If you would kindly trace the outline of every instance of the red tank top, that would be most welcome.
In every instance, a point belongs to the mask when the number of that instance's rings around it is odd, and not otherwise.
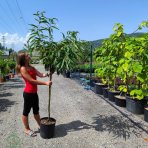
[[[30,83],[27,79],[22,76],[26,84],[26,87],[24,88],[24,92],[31,93],[36,93],[37,91],[37,85],[35,84]],[[29,74],[32,78],[36,80],[36,71],[33,67],[32,69],[27,70]]]

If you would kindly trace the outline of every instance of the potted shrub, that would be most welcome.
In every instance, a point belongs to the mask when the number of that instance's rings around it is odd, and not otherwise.
[[[11,72],[10,72],[9,77],[12,78],[14,77],[14,73],[12,73],[12,72],[15,68],[16,64],[16,62],[10,59],[10,61],[9,59],[7,64]]]
[[[123,26],[120,24],[115,24],[114,28],[115,33],[110,36],[110,38],[104,41],[100,51],[101,51],[101,58],[102,59],[98,58],[98,62],[104,63],[103,64],[101,68],[100,67],[98,73],[101,74],[102,74],[102,78],[106,77],[105,78],[105,79],[108,85],[109,90],[108,93],[110,101],[115,101],[115,95],[119,94],[119,91],[117,91],[119,85],[120,85],[123,83],[121,79],[122,76],[120,70],[121,72],[120,64],[121,66],[121,61],[125,60],[124,59],[125,49],[125,44],[126,40],[125,35],[123,31]],[[121,90],[123,89],[121,88],[120,88]],[[104,90],[105,92],[105,89]]]
[[[4,59],[0,59],[0,82],[5,82],[6,80],[6,76],[5,78],[6,75],[7,70],[6,72],[7,68],[7,66],[6,68],[7,64],[6,61]]]
[[[102,74],[102,78],[104,78],[105,77],[107,81],[109,90],[108,91],[108,97],[110,101],[114,101],[114,95],[115,95],[119,94],[119,90],[118,92],[117,89],[116,79],[118,76],[117,70],[119,63],[120,58],[121,58],[123,53],[121,49],[122,47],[122,43],[123,29],[121,24],[116,24],[114,27],[114,29],[115,33],[110,36],[110,38],[103,42],[103,46],[101,48],[101,60],[97,59],[98,61],[98,62],[102,63],[101,69],[100,67],[99,70],[99,74]]]
[[[120,94],[118,95],[113,96],[115,97],[115,104],[118,106],[122,107],[126,107],[126,99],[125,95],[127,91],[126,88],[126,86],[124,85],[120,85],[118,89],[120,90]]]
[[[106,88],[107,86],[107,82],[110,82],[106,79],[108,78],[107,75],[108,69],[106,67],[106,63],[108,62],[104,62],[107,60],[105,56],[105,54],[103,54],[104,50],[106,50],[103,45],[106,43],[104,41],[102,47],[97,48],[95,52],[95,56],[96,62],[98,66],[96,67],[95,72],[98,78],[99,76],[100,80],[100,81],[96,83],[95,82],[94,92],[98,94],[103,95],[103,88]]]
[[[45,16],[45,12],[36,12],[38,13],[34,14],[36,18],[37,24],[32,24],[31,35],[28,41],[32,50],[37,50],[41,56],[41,58],[46,68],[46,70],[49,70],[49,77],[51,81],[52,79],[52,75],[56,70],[58,74],[62,73],[67,70],[71,70],[71,68],[75,65],[76,65],[79,53],[79,51],[81,48],[79,42],[77,38],[77,33],[79,32],[71,31],[67,32],[67,33],[66,37],[63,33],[63,39],[62,41],[58,43],[53,41],[53,31],[54,29],[58,29],[56,26],[56,19],[54,18],[48,18]],[[54,131],[56,120],[50,116],[50,107],[51,91],[51,87],[49,87],[49,92],[48,113],[48,117],[45,117],[41,119],[41,124],[40,133],[41,137],[46,139],[48,138],[52,138],[54,135]]]
[[[113,86],[108,93],[108,96],[110,101],[114,101],[115,103],[115,96],[120,94],[120,92],[118,88],[118,86],[122,84],[122,80],[121,79],[119,71],[118,73],[118,69],[120,66],[120,62],[123,57],[124,57],[125,47],[125,35],[123,29],[123,25],[118,23],[113,27],[113,28],[115,32],[115,33],[110,36],[110,41],[111,39],[110,45],[111,53],[109,55],[111,58],[111,64],[113,68],[112,67],[113,75]]]

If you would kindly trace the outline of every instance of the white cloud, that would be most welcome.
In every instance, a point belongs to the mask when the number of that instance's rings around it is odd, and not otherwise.
[[[31,33],[27,33],[25,37],[20,36],[16,33],[13,34],[5,33],[4,34],[0,33],[0,42],[3,46],[3,39],[2,39],[4,35],[5,39],[5,46],[9,48],[12,48],[16,51],[21,50],[28,39],[30,34]]]

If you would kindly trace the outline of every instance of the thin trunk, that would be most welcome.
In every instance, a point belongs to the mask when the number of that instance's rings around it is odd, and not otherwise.
[[[138,89],[140,89],[141,86],[140,80],[138,81]],[[136,80],[135,80],[136,81]],[[136,83],[136,82],[135,82]]]
[[[116,92],[116,78],[117,70],[116,68],[115,72],[114,85],[114,89]]]
[[[110,80],[109,76],[107,81],[109,81],[107,83],[109,89],[110,86],[109,82]]]
[[[48,109],[48,117],[50,120],[50,108],[51,96],[51,86],[49,86],[49,96]],[[52,79],[52,75],[51,73],[49,79],[50,77],[50,82]]]
[[[128,80],[128,76],[126,71],[126,83],[127,91],[127,95],[129,93]]]

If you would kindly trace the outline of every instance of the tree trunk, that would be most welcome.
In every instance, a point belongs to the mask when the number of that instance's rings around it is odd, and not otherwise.
[[[48,117],[50,120],[50,108],[51,96],[51,86],[49,86],[49,96],[48,109]],[[52,79],[52,74],[50,74],[50,82]]]

